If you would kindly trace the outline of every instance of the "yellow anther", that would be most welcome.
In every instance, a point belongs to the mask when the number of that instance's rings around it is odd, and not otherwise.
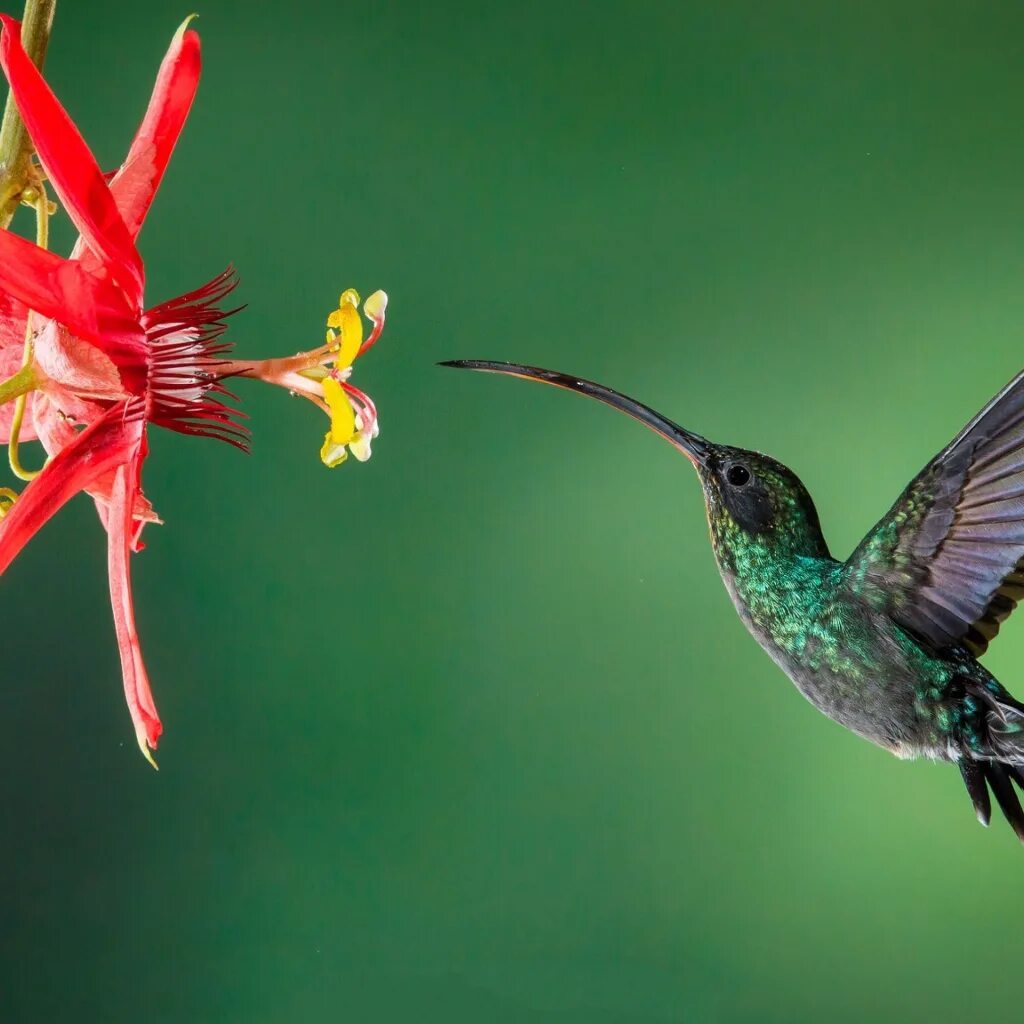
[[[326,377],[322,384],[324,398],[330,412],[331,427],[326,434],[320,454],[322,461],[329,469],[339,465],[348,457],[347,445],[356,437],[355,413],[343,388],[333,377]]]
[[[338,349],[334,361],[335,367],[339,369],[347,368],[357,356],[363,341],[363,321],[358,309],[360,298],[356,290],[350,289],[340,295],[338,308],[327,317],[327,344],[331,346],[338,344]]]

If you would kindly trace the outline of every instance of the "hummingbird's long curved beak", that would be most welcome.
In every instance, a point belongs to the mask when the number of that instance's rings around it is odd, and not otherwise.
[[[555,371],[514,363],[479,360],[454,360],[442,362],[438,365],[507,375],[548,384],[593,398],[634,418],[668,441],[681,452],[696,466],[706,466],[712,447],[706,439],[679,426],[645,405],[602,385]]]

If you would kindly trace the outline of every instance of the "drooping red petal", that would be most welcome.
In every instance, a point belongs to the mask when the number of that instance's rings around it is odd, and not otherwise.
[[[0,65],[8,78],[15,101],[50,183],[76,227],[136,308],[141,308],[144,281],[142,260],[94,157],[72,121],[22,47],[19,23],[9,16],[0,14]]]
[[[131,715],[140,749],[153,764],[149,749],[156,749],[162,726],[153,699],[142,656],[135,620],[129,565],[130,555],[135,539],[134,507],[139,490],[141,466],[146,453],[145,435],[140,433],[139,442],[126,462],[115,471],[111,502],[107,514],[108,550],[108,569],[112,608],[121,661],[126,701]]]
[[[111,407],[104,416],[80,433],[74,440],[48,462],[40,474],[27,487],[0,522],[0,573],[4,572],[30,539],[70,498],[90,486],[104,474],[126,463],[141,442],[144,421],[141,400],[135,400]]]
[[[201,65],[199,35],[182,27],[175,35],[160,67],[146,114],[140,126],[124,163],[111,182],[110,187],[123,219],[133,237],[137,236],[187,118],[198,87]]]
[[[64,324],[77,336],[93,342],[121,366],[144,360],[146,351],[145,334],[134,311],[119,288],[109,282],[85,271],[81,265],[42,248],[10,231],[0,231],[0,290],[37,313]]]

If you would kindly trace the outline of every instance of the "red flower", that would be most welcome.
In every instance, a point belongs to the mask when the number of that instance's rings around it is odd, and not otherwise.
[[[147,451],[146,430],[151,422],[182,433],[217,437],[245,449],[247,436],[234,411],[223,404],[225,377],[244,376],[274,380],[277,362],[234,364],[225,359],[223,300],[236,284],[230,270],[187,295],[147,309],[143,305],[144,267],[135,242],[194,99],[200,72],[200,44],[197,34],[182,25],[163,60],[148,109],[124,162],[108,183],[77,129],[21,46],[19,23],[0,14],[0,62],[49,184],[81,235],[69,260],[6,231],[0,231],[0,379],[0,402],[28,393],[31,419],[21,437],[40,439],[50,460],[0,518],[0,574],[40,528],[68,499],[85,490],[94,498],[108,537],[109,583],[126,696],[140,748],[149,761],[163,729],[153,701],[135,627],[128,556],[141,548],[140,535],[146,522],[160,522],[141,491],[140,474]],[[325,348],[289,360],[305,380],[317,380],[334,372],[322,369],[334,356]],[[10,405],[0,405],[0,438],[6,442],[12,431]],[[376,335],[383,323],[384,301],[374,302],[379,311]],[[22,361],[23,341],[32,358]]]

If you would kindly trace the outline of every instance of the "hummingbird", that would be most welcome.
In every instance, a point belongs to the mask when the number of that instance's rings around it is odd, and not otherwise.
[[[923,468],[844,562],[831,557],[811,494],[793,471],[768,455],[707,440],[630,397],[587,379],[527,365],[479,360],[455,360],[440,365],[519,377],[589,396],[636,419],[673,445],[695,468],[702,486],[712,547],[722,580],[745,627],[809,702],[834,721],[902,759],[924,757],[957,765],[979,821],[987,827],[991,816],[991,793],[1018,838],[1024,843],[1024,812],[1013,784],[1024,789],[1024,708],[978,660],[1024,594],[1024,371],[1012,380]]]

